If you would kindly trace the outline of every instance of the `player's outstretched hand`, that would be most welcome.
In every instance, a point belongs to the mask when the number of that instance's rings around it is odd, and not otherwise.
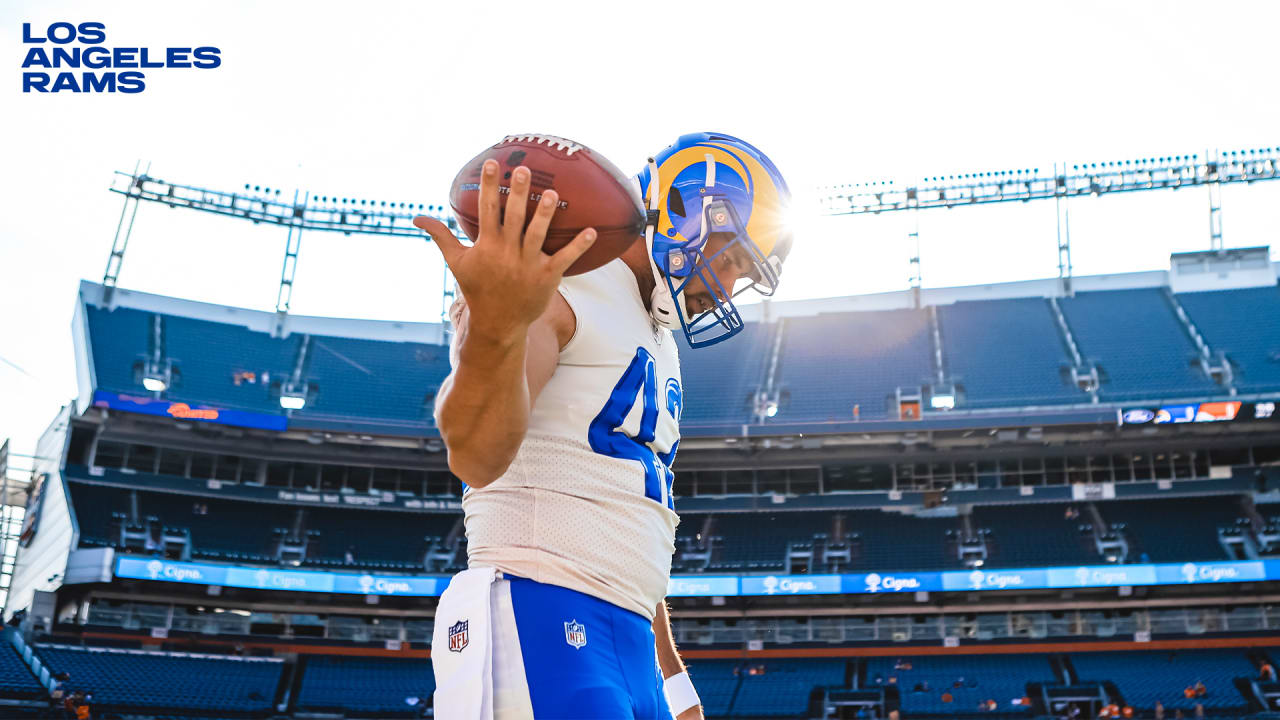
[[[544,191],[526,230],[524,224],[529,200],[530,172],[524,165],[512,171],[510,190],[505,203],[505,213],[501,212],[497,161],[491,159],[484,162],[479,199],[480,235],[470,247],[464,245],[438,220],[424,216],[414,217],[414,225],[430,234],[453,274],[469,309],[468,334],[505,344],[523,337],[530,326],[545,310],[565,272],[595,242],[596,230],[587,227],[569,243],[552,255],[543,254],[542,246],[559,197],[553,190]]]

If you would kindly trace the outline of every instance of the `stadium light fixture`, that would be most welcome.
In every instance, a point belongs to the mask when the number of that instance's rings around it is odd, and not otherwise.
[[[149,392],[164,392],[170,384],[169,361],[161,359],[159,352],[155,352],[145,363],[142,369],[142,385]],[[156,348],[160,348],[160,341],[157,334]]]
[[[280,406],[284,409],[289,410],[299,410],[303,408],[307,402],[304,394],[296,393],[283,393],[279,399]]]
[[[955,406],[955,397],[953,393],[949,392],[934,392],[930,398],[930,407],[935,410],[952,410]]]
[[[1134,160],[1065,164],[1051,175],[1042,175],[1039,168],[1010,171],[988,171],[926,177],[916,182],[898,183],[887,181],[842,184],[818,188],[819,202],[825,215],[864,214],[1003,202],[1092,196],[1142,190],[1175,189],[1182,186],[1215,183],[1247,183],[1280,179],[1280,148],[1271,147],[1212,153],[1203,161],[1195,154]]]

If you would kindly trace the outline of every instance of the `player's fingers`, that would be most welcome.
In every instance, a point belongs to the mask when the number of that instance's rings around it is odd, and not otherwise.
[[[480,237],[491,236],[498,238],[501,231],[498,170],[500,166],[496,160],[489,159],[484,162],[482,169],[478,207],[480,230]]]
[[[587,228],[582,231],[568,244],[550,257],[552,267],[558,275],[563,275],[569,267],[587,252],[596,240],[597,234],[594,228]]]
[[[412,221],[415,226],[429,234],[444,258],[446,264],[451,265],[467,249],[461,243],[443,223],[437,219],[427,216],[416,216]]]
[[[548,188],[543,192],[533,216],[530,220],[528,227],[525,231],[522,246],[526,257],[533,257],[540,253],[553,215],[558,201],[558,193]]]
[[[510,191],[505,200],[505,209],[502,216],[504,238],[515,247],[519,247],[521,242],[527,209],[530,181],[530,172],[527,167],[519,166],[513,171],[510,186]]]

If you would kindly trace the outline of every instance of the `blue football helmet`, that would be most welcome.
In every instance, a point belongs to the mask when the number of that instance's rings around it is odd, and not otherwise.
[[[728,339],[743,329],[743,322],[732,298],[751,288],[768,297],[776,291],[782,263],[791,249],[793,237],[785,221],[791,193],[774,163],[752,145],[722,133],[696,133],[684,135],[648,161],[648,165],[636,178],[648,212],[645,238],[656,283],[650,311],[656,323],[673,330],[682,329],[691,348],[705,347]],[[745,281],[734,287],[726,287],[712,269],[711,262],[735,246],[745,248],[753,266]],[[713,293],[713,307],[692,317],[687,316],[684,290],[698,279]],[[729,241],[710,256],[703,254],[712,233],[729,235]]]

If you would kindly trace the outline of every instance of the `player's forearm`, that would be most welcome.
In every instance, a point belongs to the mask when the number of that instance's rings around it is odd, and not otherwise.
[[[680,657],[674,641],[666,601],[664,600],[658,604],[653,624],[653,629],[655,637],[657,658],[664,678],[668,678],[685,671],[685,667]]]
[[[448,453],[450,470],[462,480],[472,487],[484,487],[503,474],[510,465],[527,431],[530,409],[529,391],[525,371],[527,339],[523,334],[511,341],[497,341],[468,332],[459,346],[459,359],[438,412],[439,425]]]

